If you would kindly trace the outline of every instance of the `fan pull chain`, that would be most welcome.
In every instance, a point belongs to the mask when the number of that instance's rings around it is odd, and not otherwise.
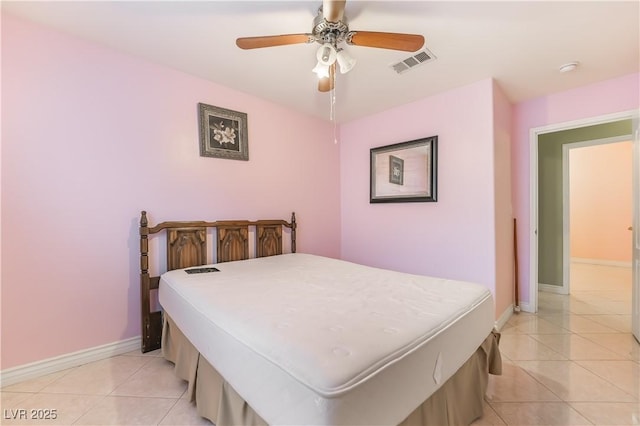
[[[329,95],[330,103],[330,115],[329,117],[330,121],[336,122],[335,121],[335,88],[330,91]]]
[[[330,119],[333,123],[334,144],[338,144],[337,135],[337,131],[336,108],[336,98],[335,77],[336,79],[335,73],[329,77],[333,79],[332,85],[333,89],[330,92]]]
[[[335,144],[337,144],[337,130],[336,109],[336,104],[335,87],[331,92],[331,119],[333,123],[334,143]]]

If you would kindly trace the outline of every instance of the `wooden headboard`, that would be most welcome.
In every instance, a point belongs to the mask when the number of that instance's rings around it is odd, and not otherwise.
[[[248,259],[250,243],[249,238],[249,228],[255,229],[255,257],[262,257],[283,254],[282,233],[284,227],[291,229],[291,252],[296,253],[296,224],[295,213],[292,214],[290,223],[284,220],[259,220],[255,221],[241,220],[206,222],[207,221],[163,222],[155,226],[149,227],[146,211],[142,211],[140,222],[140,270],[142,337],[142,353],[160,348],[162,328],[162,311],[152,311],[151,302],[151,291],[159,288],[160,276],[149,276],[149,236],[166,231],[167,270],[171,270],[203,265],[207,263],[207,228],[215,228],[217,263]]]

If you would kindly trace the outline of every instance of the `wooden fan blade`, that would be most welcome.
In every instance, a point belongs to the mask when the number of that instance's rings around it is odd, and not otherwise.
[[[309,43],[313,42],[313,38],[311,34],[284,34],[286,35],[264,36],[237,38],[236,42],[237,46],[243,49],[249,49],[269,47],[294,44]]]
[[[424,44],[425,39],[422,35],[395,33],[360,31],[353,31],[351,34],[351,39],[349,44],[360,46],[380,48],[405,51],[414,52],[420,49]]]
[[[318,90],[321,92],[328,92],[334,89],[335,83],[336,67],[335,63],[329,67],[329,76],[320,78],[318,84]]]
[[[323,7],[322,7],[324,19],[329,22],[337,22],[342,21],[344,14],[346,0],[323,0]]]

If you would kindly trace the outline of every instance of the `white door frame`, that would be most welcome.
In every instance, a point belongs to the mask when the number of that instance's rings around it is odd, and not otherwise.
[[[540,288],[550,291],[562,294],[570,294],[570,267],[571,263],[570,214],[571,210],[570,195],[570,160],[569,156],[572,149],[615,143],[632,141],[634,135],[630,134],[620,136],[562,144],[562,151],[563,197],[563,276],[562,287],[540,284]]]
[[[538,240],[537,236],[538,224],[538,136],[543,134],[583,127],[630,119],[637,125],[638,109],[626,111],[549,125],[530,129],[530,201],[529,258],[530,262],[529,283],[529,304],[522,304],[522,310],[528,312],[534,313],[538,311]],[[636,234],[638,233],[637,226],[635,226],[633,231],[634,235],[634,240],[638,238]],[[634,289],[637,284],[637,280],[634,280]],[[634,310],[638,302],[634,302]],[[636,201],[638,196],[634,194]],[[633,128],[634,132],[638,129]]]
[[[632,255],[632,333],[637,341],[640,343],[640,114],[636,113],[633,122],[633,128],[634,136],[632,141],[633,145],[633,166],[632,174],[633,178],[632,187],[633,220],[632,229],[633,250]]]

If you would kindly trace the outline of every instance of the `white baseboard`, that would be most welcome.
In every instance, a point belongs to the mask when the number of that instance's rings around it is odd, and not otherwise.
[[[509,319],[513,314],[514,310],[514,305],[510,304],[500,316],[496,321],[494,327],[499,331],[502,329]]]
[[[617,267],[631,268],[633,262],[617,261],[600,259],[596,259],[582,258],[572,257],[570,262],[581,263],[592,264],[597,265]]]
[[[135,350],[140,348],[141,344],[141,335],[128,339],[87,349],[27,364],[7,369],[0,371],[0,387],[6,386],[24,381],[85,364],[91,362],[108,358]]]
[[[519,305],[522,312],[533,313],[535,313],[532,308],[529,302],[520,302]]]
[[[541,291],[552,293],[561,294],[567,294],[564,289],[563,286],[539,283],[538,286],[538,290]]]

